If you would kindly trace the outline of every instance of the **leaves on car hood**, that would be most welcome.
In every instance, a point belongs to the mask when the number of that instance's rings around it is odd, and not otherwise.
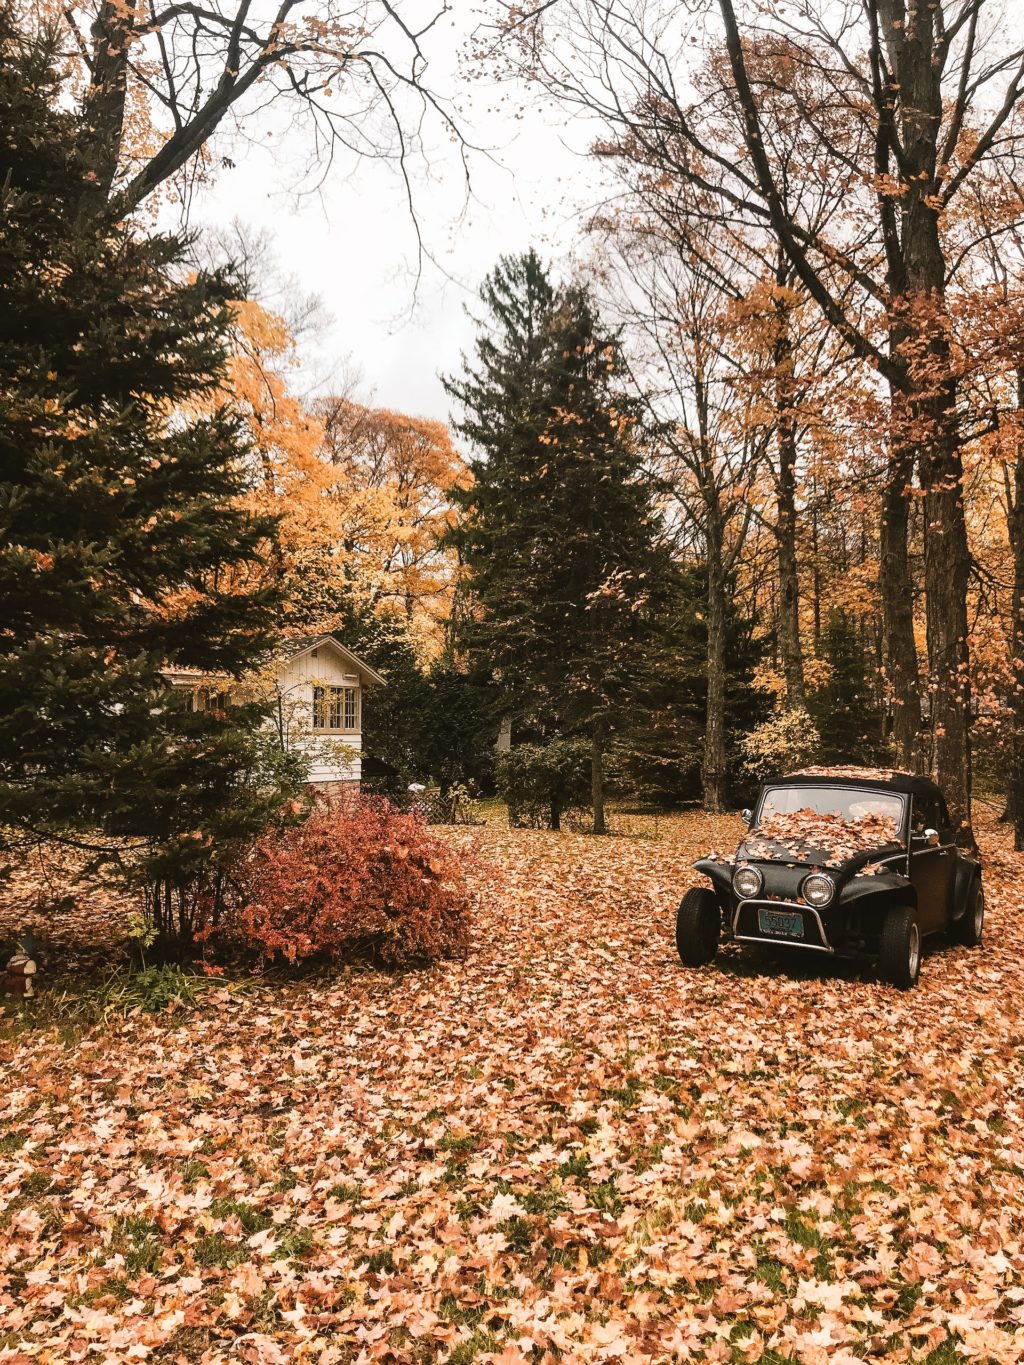
[[[786,861],[837,867],[863,854],[897,842],[897,821],[881,813],[871,812],[855,818],[848,818],[837,812],[821,813],[808,807],[792,812],[770,812],[752,829],[740,847],[739,858],[749,860]]]

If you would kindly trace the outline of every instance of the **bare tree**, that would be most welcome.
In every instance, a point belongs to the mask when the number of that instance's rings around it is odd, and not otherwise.
[[[625,230],[663,240],[693,278],[704,278],[747,324],[742,339],[736,338],[732,363],[734,379],[742,378],[759,421],[766,429],[773,458],[767,465],[774,477],[774,519],[769,522],[777,553],[778,599],[776,630],[788,705],[801,708],[805,700],[798,547],[801,469],[807,462],[801,450],[836,359],[836,344],[807,308],[807,296],[773,233],[722,214],[720,195],[707,187],[721,185],[719,169],[707,166],[702,185],[688,173],[688,150],[668,123],[650,138],[637,138],[630,127],[598,142],[596,152],[616,169],[611,211],[603,216],[620,234]],[[843,186],[831,177],[807,174],[804,121],[790,116],[772,124],[771,159],[807,218],[819,231],[841,213]],[[713,56],[694,75],[704,100],[703,127],[717,143],[737,142],[743,137],[738,108],[722,87],[721,61]],[[761,64],[768,67],[777,57],[770,44],[757,53]],[[807,101],[822,96],[808,91]],[[661,306],[671,315],[669,299]]]
[[[736,361],[726,353],[730,337],[736,333],[728,315],[731,298],[685,254],[655,215],[644,215],[638,202],[629,214],[598,218],[592,226],[603,234],[606,275],[615,304],[633,340],[637,386],[644,394],[662,437],[661,472],[676,502],[677,514],[668,518],[682,553],[693,552],[706,571],[706,704],[702,772],[704,809],[715,813],[727,808],[726,702],[728,613],[730,588],[753,517],[752,481],[768,440],[764,429],[748,421],[750,402],[735,387]]]
[[[741,8],[732,0],[694,0],[690,6],[637,0],[553,0],[506,11],[506,35],[520,38],[529,71],[562,97],[606,117],[655,154],[671,132],[676,166],[715,197],[724,216],[771,230],[799,283],[852,354],[871,366],[893,391],[892,434],[899,485],[907,462],[916,467],[922,486],[926,526],[925,577],[933,769],[946,791],[965,840],[970,841],[970,693],[966,603],[970,566],[964,509],[960,377],[951,347],[947,291],[951,277],[941,225],[976,168],[996,158],[1018,160],[1022,148],[1015,113],[1024,96],[1024,50],[998,28],[1003,8],[993,0],[843,0],[824,7],[815,0],[767,0]],[[808,167],[840,168],[849,203],[840,223],[817,225],[809,219],[769,152],[772,130],[783,116],[801,120]],[[709,140],[683,54],[697,22],[716,16],[727,54],[726,95],[740,111],[743,129],[738,144]],[[803,92],[806,72],[831,93],[830,100],[808,105]],[[768,68],[750,56],[761,41],[773,44],[777,58]]]
[[[255,118],[280,101],[288,101],[295,116],[304,116],[311,139],[312,161],[321,177],[337,152],[395,160],[411,203],[409,157],[420,148],[425,124],[432,116],[444,134],[459,136],[449,107],[428,83],[426,45],[431,30],[451,9],[446,0],[424,10],[403,0],[151,0],[74,0],[55,9],[68,30],[68,59],[80,69],[81,148],[88,172],[84,204],[123,217],[137,208],[155,188],[178,175],[208,171],[212,163],[211,139],[230,130],[244,140]]]

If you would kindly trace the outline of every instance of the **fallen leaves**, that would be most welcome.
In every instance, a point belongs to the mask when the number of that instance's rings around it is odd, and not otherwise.
[[[128,1018],[81,1037],[11,1027],[3,1034],[0,1132],[0,1362],[134,1361],[499,1362],[674,1361],[904,1361],[940,1350],[942,1359],[1024,1361],[1024,1195],[1022,978],[1024,867],[995,828],[984,830],[991,921],[983,950],[935,947],[916,993],[896,993],[846,965],[724,954],[716,967],[686,972],[671,947],[672,914],[701,847],[736,845],[741,822],[695,815],[660,822],[657,838],[595,838],[483,827],[448,832],[451,843],[473,849],[474,945],[467,960],[392,976],[353,968],[304,982],[204,995],[196,1011]]]
[[[793,812],[767,811],[746,837],[742,849],[743,858],[749,860],[787,860],[837,867],[860,854],[895,844],[898,836],[898,822],[880,811],[870,811],[858,816],[849,816],[838,810],[822,812],[806,806]]]
[[[823,765],[806,767],[798,770],[792,776],[815,778],[855,779],[869,781],[890,782],[897,778],[913,776],[899,770],[888,768],[877,768],[847,765]]]

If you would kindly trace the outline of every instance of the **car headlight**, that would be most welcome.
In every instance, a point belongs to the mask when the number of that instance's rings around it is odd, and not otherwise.
[[[835,893],[835,884],[829,876],[821,873],[812,873],[804,881],[801,888],[802,897],[812,906],[820,908],[828,904],[832,899]]]
[[[736,869],[732,879],[733,890],[740,899],[747,899],[757,896],[763,888],[763,877],[760,871],[754,867],[745,865]]]

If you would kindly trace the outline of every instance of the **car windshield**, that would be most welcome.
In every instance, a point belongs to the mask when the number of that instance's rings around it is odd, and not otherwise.
[[[747,856],[771,858],[789,856],[804,861],[816,850],[826,852],[828,862],[840,862],[877,847],[899,840],[903,822],[905,798],[897,794],[865,789],[809,785],[769,787],[764,791],[754,824],[746,841]]]

